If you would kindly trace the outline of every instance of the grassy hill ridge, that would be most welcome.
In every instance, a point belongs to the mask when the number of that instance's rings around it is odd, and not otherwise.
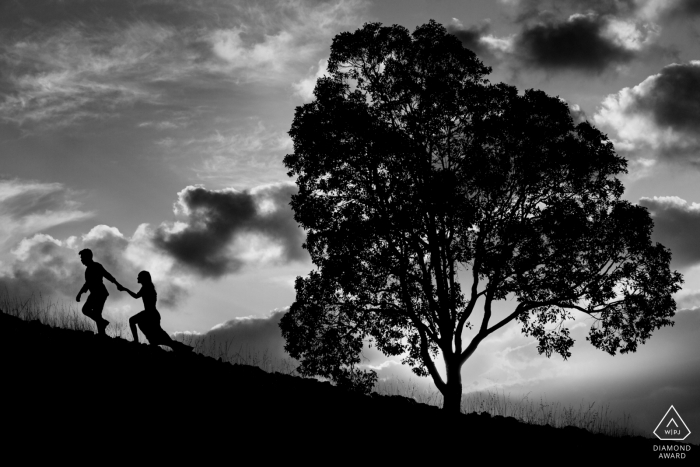
[[[130,449],[158,457],[194,451],[202,456],[229,450],[236,460],[252,454],[259,459],[333,459],[362,464],[380,458],[395,461],[428,458],[438,461],[452,459],[470,464],[472,460],[526,460],[629,461],[648,462],[659,459],[653,445],[670,444],[639,437],[614,438],[571,427],[562,429],[524,424],[510,417],[492,417],[488,414],[447,416],[439,409],[399,396],[364,396],[348,393],[326,383],[276,373],[272,374],[247,365],[232,365],[197,354],[179,354],[117,338],[99,337],[90,332],[56,328],[0,313],[3,379],[2,420],[10,449],[30,444],[44,447],[49,443],[65,446],[79,446],[79,452],[106,457]],[[691,462],[700,448],[692,445],[683,462]],[[47,454],[40,449],[22,450],[29,457]]]

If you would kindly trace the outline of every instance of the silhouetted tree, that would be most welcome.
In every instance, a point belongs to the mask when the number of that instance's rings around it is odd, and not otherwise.
[[[525,334],[537,338],[539,353],[569,356],[573,340],[565,324],[576,310],[593,318],[588,341],[611,354],[629,352],[648,339],[653,330],[672,323],[676,305],[671,296],[682,284],[681,274],[670,271],[670,251],[649,239],[653,223],[646,209],[620,199],[624,187],[615,175],[626,172],[626,160],[616,154],[608,138],[586,122],[575,125],[565,102],[532,89],[519,96],[514,86],[488,84],[484,77],[490,70],[434,20],[410,33],[401,26],[384,27],[376,23],[334,37],[328,66],[329,76],[317,80],[314,101],[297,108],[290,132],[295,150],[283,160],[300,188],[291,203],[297,221],[309,232],[305,246],[318,270],[296,280],[296,301],[280,323],[288,353],[301,361],[301,374],[320,375],[362,391],[370,391],[377,373],[358,369],[363,342],[369,342],[390,357],[403,354],[416,375],[431,376],[444,397],[444,409],[459,412],[462,389],[460,368],[484,339],[512,321],[519,321]],[[493,302],[509,298],[510,310],[492,323]],[[446,379],[440,375],[434,359],[443,355]]]

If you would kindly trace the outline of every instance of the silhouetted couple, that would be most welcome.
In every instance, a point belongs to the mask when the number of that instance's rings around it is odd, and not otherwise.
[[[104,268],[101,264],[93,261],[92,250],[84,249],[79,252],[82,263],[86,266],[85,277],[85,283],[76,297],[76,301],[80,302],[80,298],[83,293],[91,291],[82,310],[84,314],[96,322],[99,335],[106,335],[106,328],[110,322],[101,316],[107,298],[109,294],[103,282],[104,278],[115,284],[120,291],[126,291],[135,299],[142,298],[144,303],[144,310],[131,317],[129,323],[135,344],[139,342],[137,325],[146,337],[151,345],[163,345],[171,347],[174,351],[192,351],[191,347],[172,339],[160,326],[161,317],[156,308],[157,294],[149,272],[143,271],[138,274],[137,280],[142,286],[139,292],[135,293],[124,287],[110,274]]]

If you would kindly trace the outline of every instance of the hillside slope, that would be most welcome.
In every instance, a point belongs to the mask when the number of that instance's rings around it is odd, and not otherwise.
[[[164,460],[194,456],[201,461],[223,455],[231,461],[246,459],[306,459],[314,463],[370,463],[380,457],[391,461],[450,460],[470,465],[474,460],[503,461],[569,461],[653,461],[659,457],[652,446],[662,442],[641,438],[612,438],[573,428],[558,429],[524,424],[510,418],[473,414],[447,417],[438,409],[398,396],[359,396],[342,391],[326,383],[279,374],[268,374],[255,367],[225,363],[197,354],[177,354],[153,347],[79,331],[53,328],[0,313],[2,364],[2,421],[5,447],[22,453],[27,461],[45,457],[84,456],[88,459],[109,458],[136,461],[144,456]],[[692,463],[700,447],[686,451],[684,462]]]

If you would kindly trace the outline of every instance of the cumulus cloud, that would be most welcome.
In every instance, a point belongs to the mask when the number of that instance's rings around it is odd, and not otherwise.
[[[696,289],[689,289],[685,288],[678,292],[674,295],[674,299],[679,307],[679,311],[695,311],[700,310],[700,290]]]
[[[99,225],[83,235],[61,239],[24,229],[23,233],[31,233],[16,244],[10,254],[10,262],[0,274],[0,286],[20,295],[33,294],[75,296],[83,283],[84,267],[79,260],[78,251],[86,247],[93,251],[95,261],[100,262],[119,282],[136,287],[136,276],[140,270],[150,271],[159,294],[159,304],[165,307],[175,307],[197,278],[216,278],[239,271],[245,264],[284,263],[308,259],[308,254],[301,248],[306,234],[295,223],[289,201],[296,188],[294,183],[262,186],[241,192],[229,189],[213,190],[191,186],[179,192],[176,212],[182,220],[153,227],[148,224],[141,224],[131,236],[124,235],[115,227]],[[49,190],[41,184],[24,184],[24,203],[15,196],[8,196],[4,207],[8,217],[16,216],[15,225],[29,225],[34,229],[55,224],[32,224],[31,217],[52,203],[42,203],[38,196],[28,196],[30,185]],[[12,193],[19,182],[4,185],[6,193]]]
[[[235,362],[250,363],[256,360],[261,361],[263,357],[273,361],[286,360],[294,362],[284,349],[285,342],[278,324],[288,308],[272,310],[266,317],[237,317],[215,326],[210,330],[204,333],[191,332],[187,331],[174,333],[173,337],[195,347],[198,351]]]
[[[639,204],[649,209],[654,222],[653,238],[672,250],[672,263],[678,267],[689,267],[700,263],[700,243],[698,239],[700,232],[700,203],[691,203],[674,195],[665,197],[641,198]]]
[[[78,237],[74,236],[61,240],[45,234],[38,234],[24,239],[12,250],[13,262],[9,271],[0,276],[0,286],[19,296],[24,296],[40,294],[46,296],[62,295],[69,298],[74,297],[83,285],[85,268],[80,261],[78,252],[86,247],[92,250],[94,260],[103,265],[119,282],[133,290],[137,290],[136,276],[140,270],[147,270],[151,273],[159,295],[159,305],[166,308],[174,306],[185,293],[188,279],[170,273],[173,261],[149,245],[149,238],[143,235],[143,228],[138,229],[132,237],[125,236],[116,228],[104,225],[94,226],[88,233]],[[107,282],[108,289],[118,296],[114,286]]]
[[[154,245],[175,259],[180,266],[203,277],[217,277],[238,271],[246,262],[258,260],[276,260],[285,261],[301,260],[308,257],[302,247],[304,234],[294,221],[292,212],[288,205],[291,195],[296,192],[296,184],[286,183],[258,188],[254,190],[238,191],[232,189],[210,190],[196,186],[190,186],[179,192],[175,212],[186,217],[186,221],[158,227],[153,238]]]
[[[700,108],[697,104],[700,100],[700,61],[692,61],[684,64],[672,64],[663,68],[660,73],[650,76],[634,87],[624,88],[617,93],[607,96],[593,118],[597,125],[612,130],[615,135],[614,139],[617,147],[629,153],[634,157],[654,160],[660,158],[665,160],[686,163],[698,166],[700,162]]]
[[[47,183],[14,179],[0,179],[0,251],[13,245],[22,238],[55,226],[92,217],[92,213],[80,210],[80,203],[75,199],[79,194],[59,183]]]
[[[585,112],[581,108],[578,104],[569,103],[565,101],[569,107],[570,113],[575,124],[578,124],[589,120]]]

